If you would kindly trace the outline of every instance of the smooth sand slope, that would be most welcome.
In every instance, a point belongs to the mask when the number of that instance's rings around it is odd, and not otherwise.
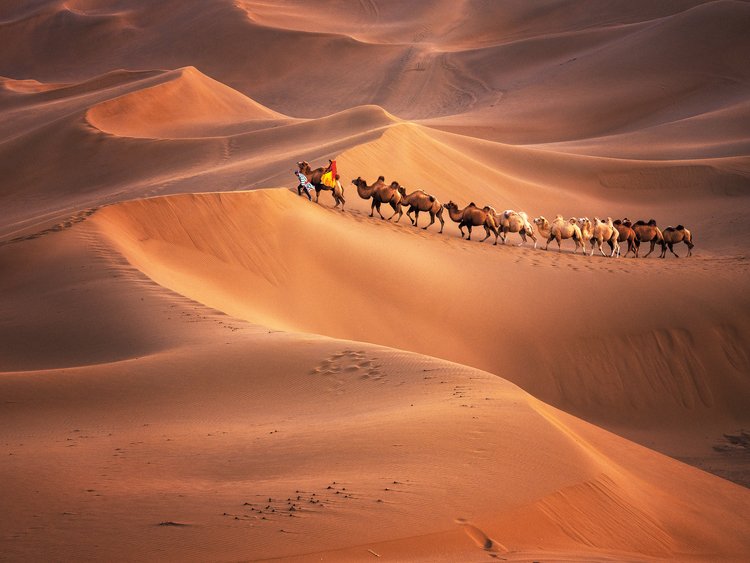
[[[749,418],[750,334],[747,249],[750,172],[750,67],[747,60],[750,3],[741,1],[441,2],[324,2],[39,0],[0,6],[0,498],[0,553],[9,560],[286,560],[557,561],[746,560],[750,557]],[[574,257],[570,240],[558,252],[484,242],[481,227],[466,242],[446,212],[444,233],[369,217],[370,207],[350,182],[359,175],[371,183],[381,174],[411,190],[424,189],[442,200],[524,210],[532,216],[626,217],[691,228],[697,245],[690,259]],[[302,158],[317,167],[335,157],[348,200],[343,213],[325,191],[317,205],[295,195],[292,168]]]

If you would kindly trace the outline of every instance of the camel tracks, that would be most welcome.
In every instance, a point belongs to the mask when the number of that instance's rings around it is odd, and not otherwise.
[[[350,382],[357,381],[386,382],[385,374],[382,364],[374,357],[362,350],[347,349],[336,353],[323,360],[320,364],[311,370],[310,375],[325,377],[329,382],[329,391],[338,392],[343,392],[343,386]]]

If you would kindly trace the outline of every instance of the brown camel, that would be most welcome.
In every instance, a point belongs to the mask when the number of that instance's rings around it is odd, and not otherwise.
[[[633,229],[635,232],[635,254],[637,259],[641,242],[650,242],[650,250],[644,257],[648,257],[654,250],[656,243],[663,244],[663,235],[661,231],[657,226],[655,219],[651,219],[647,224],[645,221],[639,220],[633,225]]]
[[[544,250],[547,250],[549,243],[555,239],[558,245],[559,252],[561,252],[561,241],[567,239],[572,238],[575,244],[574,254],[580,246],[585,254],[585,247],[583,247],[583,243],[581,231],[577,223],[576,218],[572,218],[566,221],[561,215],[557,215],[555,220],[551,223],[542,216],[535,218],[534,221],[540,233],[548,232],[547,242]]]
[[[463,230],[464,225],[468,230],[468,235],[467,240],[470,240],[473,225],[474,226],[483,226],[485,230],[486,235],[482,242],[488,238],[491,232],[495,234],[495,240],[494,245],[497,245],[497,240],[499,233],[496,223],[488,207],[480,209],[472,202],[463,209],[459,209],[456,203],[450,201],[444,205],[450,217],[454,222],[459,223],[459,229],[463,238],[465,234]]]
[[[334,199],[336,200],[338,206],[338,200],[335,193],[335,188],[329,187],[322,183],[321,178],[323,174],[328,170],[323,167],[312,169],[307,161],[301,161],[297,163],[300,173],[304,174],[315,189],[316,195],[316,203],[318,203],[320,191],[332,191],[334,195]]]
[[[626,219],[618,219],[613,222],[614,227],[617,229],[619,234],[618,239],[618,243],[627,242],[627,253],[623,256],[627,256],[632,251],[635,257],[636,253],[635,246],[635,232],[632,228],[632,223]]]
[[[388,218],[389,222],[397,213],[399,216],[396,222],[398,222],[403,214],[401,207],[401,195],[398,191],[398,183],[394,182],[389,186],[385,184],[383,176],[380,176],[377,181],[370,186],[368,186],[365,180],[360,177],[352,180],[352,184],[356,186],[358,194],[362,199],[372,199],[370,218],[374,215],[376,209],[382,219],[385,219],[380,210],[381,203],[388,203],[395,212]]]
[[[397,189],[401,195],[401,201],[402,205],[409,205],[407,212],[407,216],[416,228],[418,225],[418,216],[421,211],[430,213],[431,222],[426,226],[422,228],[425,230],[435,222],[436,215],[441,224],[439,233],[443,233],[444,221],[442,217],[443,211],[443,207],[436,197],[426,193],[424,190],[417,190],[407,195],[406,190],[402,185]],[[414,218],[410,217],[412,212],[414,212]]]
[[[663,235],[662,250],[660,258],[665,258],[667,247],[676,257],[680,257],[673,251],[673,245],[683,241],[688,247],[687,257],[691,257],[693,245],[691,232],[682,225],[678,225],[677,227],[668,226],[662,233]]]

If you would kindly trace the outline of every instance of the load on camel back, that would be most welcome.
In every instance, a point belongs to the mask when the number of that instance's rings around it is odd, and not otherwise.
[[[338,207],[340,203],[343,212],[345,202],[343,187],[340,182],[336,166],[336,161],[329,159],[327,168],[320,167],[312,170],[307,161],[302,161],[297,163],[300,172],[305,176],[315,189],[316,195],[315,203],[318,203],[319,197],[321,191],[331,191],[335,202],[335,207]]]

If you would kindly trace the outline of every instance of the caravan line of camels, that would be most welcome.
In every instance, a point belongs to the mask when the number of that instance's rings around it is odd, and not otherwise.
[[[491,206],[480,207],[471,202],[462,209],[453,200],[443,204],[434,196],[420,189],[410,193],[396,181],[386,184],[384,177],[380,176],[373,184],[369,185],[361,177],[351,180],[360,198],[371,201],[371,218],[376,211],[382,219],[386,219],[381,212],[381,205],[388,204],[394,212],[387,220],[397,216],[396,223],[403,217],[403,207],[407,207],[407,216],[413,226],[418,227],[419,212],[430,214],[430,223],[422,228],[426,230],[438,220],[442,234],[444,226],[443,211],[446,210],[450,219],[457,224],[462,237],[471,240],[472,227],[484,228],[486,234],[482,242],[494,234],[496,246],[499,237],[505,245],[509,234],[516,233],[521,237],[518,247],[527,242],[527,236],[537,246],[535,231],[547,239],[544,250],[548,249],[550,242],[556,241],[560,252],[562,240],[572,239],[575,244],[574,254],[580,249],[586,254],[586,241],[590,243],[592,257],[597,249],[603,256],[616,257],[621,256],[621,243],[627,244],[626,256],[632,252],[635,258],[639,257],[640,243],[650,243],[649,252],[643,257],[648,257],[654,250],[657,244],[661,246],[660,258],[665,258],[667,250],[679,258],[673,247],[682,241],[688,248],[687,256],[691,256],[693,245],[691,232],[682,225],[661,230],[653,219],[647,222],[640,220],[634,223],[627,219],[572,218],[566,219],[560,214],[551,222],[541,215],[531,220],[525,212],[510,210],[498,212]],[[311,169],[307,161],[297,162],[301,172],[306,176],[315,189],[317,203],[321,191],[332,191],[336,208],[340,205],[343,212],[345,203],[343,186],[338,180],[335,187],[325,186],[320,180],[325,168]],[[605,253],[603,247],[605,243],[609,246],[609,254]]]

